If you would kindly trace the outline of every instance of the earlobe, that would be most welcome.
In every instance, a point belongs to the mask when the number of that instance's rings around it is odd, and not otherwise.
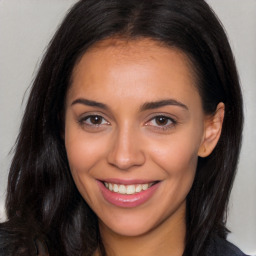
[[[214,149],[217,144],[221,134],[224,117],[225,111],[225,106],[223,102],[219,103],[214,114],[205,118],[204,131],[204,136],[202,142],[198,151],[198,156],[202,157],[206,157],[210,155]]]

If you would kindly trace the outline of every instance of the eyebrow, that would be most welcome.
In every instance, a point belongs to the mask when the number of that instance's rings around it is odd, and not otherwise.
[[[143,111],[153,109],[159,108],[161,107],[170,105],[177,106],[181,107],[187,110],[188,110],[188,107],[184,104],[174,99],[167,99],[163,100],[160,100],[160,101],[144,103],[141,107],[140,110]]]
[[[147,102],[143,104],[140,108],[140,111],[144,111],[154,109],[160,108],[161,107],[170,105],[175,106],[181,107],[187,110],[188,110],[188,107],[184,104],[174,99],[164,99],[166,100],[162,100],[153,102]],[[109,110],[109,108],[106,104],[83,98],[79,98],[75,100],[74,100],[71,105],[80,104],[86,105],[88,106],[97,107],[105,110]]]
[[[103,103],[97,102],[95,101],[82,98],[77,98],[79,99],[74,100],[71,105],[80,104],[86,105],[89,106],[96,107],[106,110],[110,109],[108,107],[108,106]]]

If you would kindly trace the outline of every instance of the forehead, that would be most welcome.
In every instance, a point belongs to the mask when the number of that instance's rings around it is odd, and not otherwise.
[[[140,39],[110,38],[102,41],[98,42],[88,49],[86,53],[89,55],[92,55],[100,51],[102,52],[104,51],[111,56],[115,57],[117,61],[122,59],[126,59],[126,60],[130,59],[134,61],[145,60],[152,59],[155,53],[162,54],[166,54],[171,48],[166,46],[162,43],[155,40],[150,39],[146,38]]]
[[[75,66],[73,70],[73,76],[76,74],[80,67],[81,62],[87,62],[91,61],[93,57],[101,55],[102,59],[105,57],[111,57],[111,61],[114,61],[118,63],[124,61],[130,61],[134,63],[142,62],[141,63],[155,60],[157,54],[158,60],[162,57],[166,57],[172,55],[170,54],[175,53],[175,55],[179,55],[180,60],[187,67],[187,71],[189,71],[189,74],[193,80],[196,80],[196,73],[192,62],[188,56],[178,48],[168,46],[162,42],[154,40],[147,38],[131,39],[121,38],[117,38],[113,37],[108,39],[103,40],[96,43],[89,48]],[[103,60],[107,62],[107,59]]]
[[[88,49],[76,65],[73,71],[72,82],[71,87],[69,91],[69,95],[74,96],[83,90],[88,95],[94,97],[94,94],[104,90],[107,93],[113,93],[117,94],[119,92],[121,97],[132,97],[136,98],[136,93],[140,91],[147,94],[150,98],[150,93],[163,98],[163,94],[177,94],[185,90],[190,91],[195,91],[196,87],[196,81],[194,71],[190,61],[186,54],[175,48],[168,47],[159,42],[148,39],[142,39],[130,40],[110,38],[97,43]]]

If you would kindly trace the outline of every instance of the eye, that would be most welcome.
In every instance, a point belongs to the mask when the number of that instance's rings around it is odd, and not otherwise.
[[[109,123],[108,121],[101,116],[99,115],[90,115],[88,116],[82,117],[79,121],[81,124],[89,126],[95,126],[108,125]]]
[[[147,126],[151,126],[155,128],[164,130],[167,129],[172,128],[177,123],[174,119],[167,116],[161,115],[153,117],[150,121],[146,123]]]

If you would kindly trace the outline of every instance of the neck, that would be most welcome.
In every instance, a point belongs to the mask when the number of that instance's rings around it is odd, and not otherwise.
[[[111,230],[99,220],[99,226],[102,239],[106,252],[108,256],[116,256],[120,255],[125,256],[139,256],[143,255],[152,256],[158,255],[159,256],[164,256],[168,255],[177,256],[182,256],[185,246],[186,224],[185,219],[186,209],[185,202],[184,205],[173,215],[164,221],[156,227],[146,233],[139,236],[124,236],[116,233]]]

